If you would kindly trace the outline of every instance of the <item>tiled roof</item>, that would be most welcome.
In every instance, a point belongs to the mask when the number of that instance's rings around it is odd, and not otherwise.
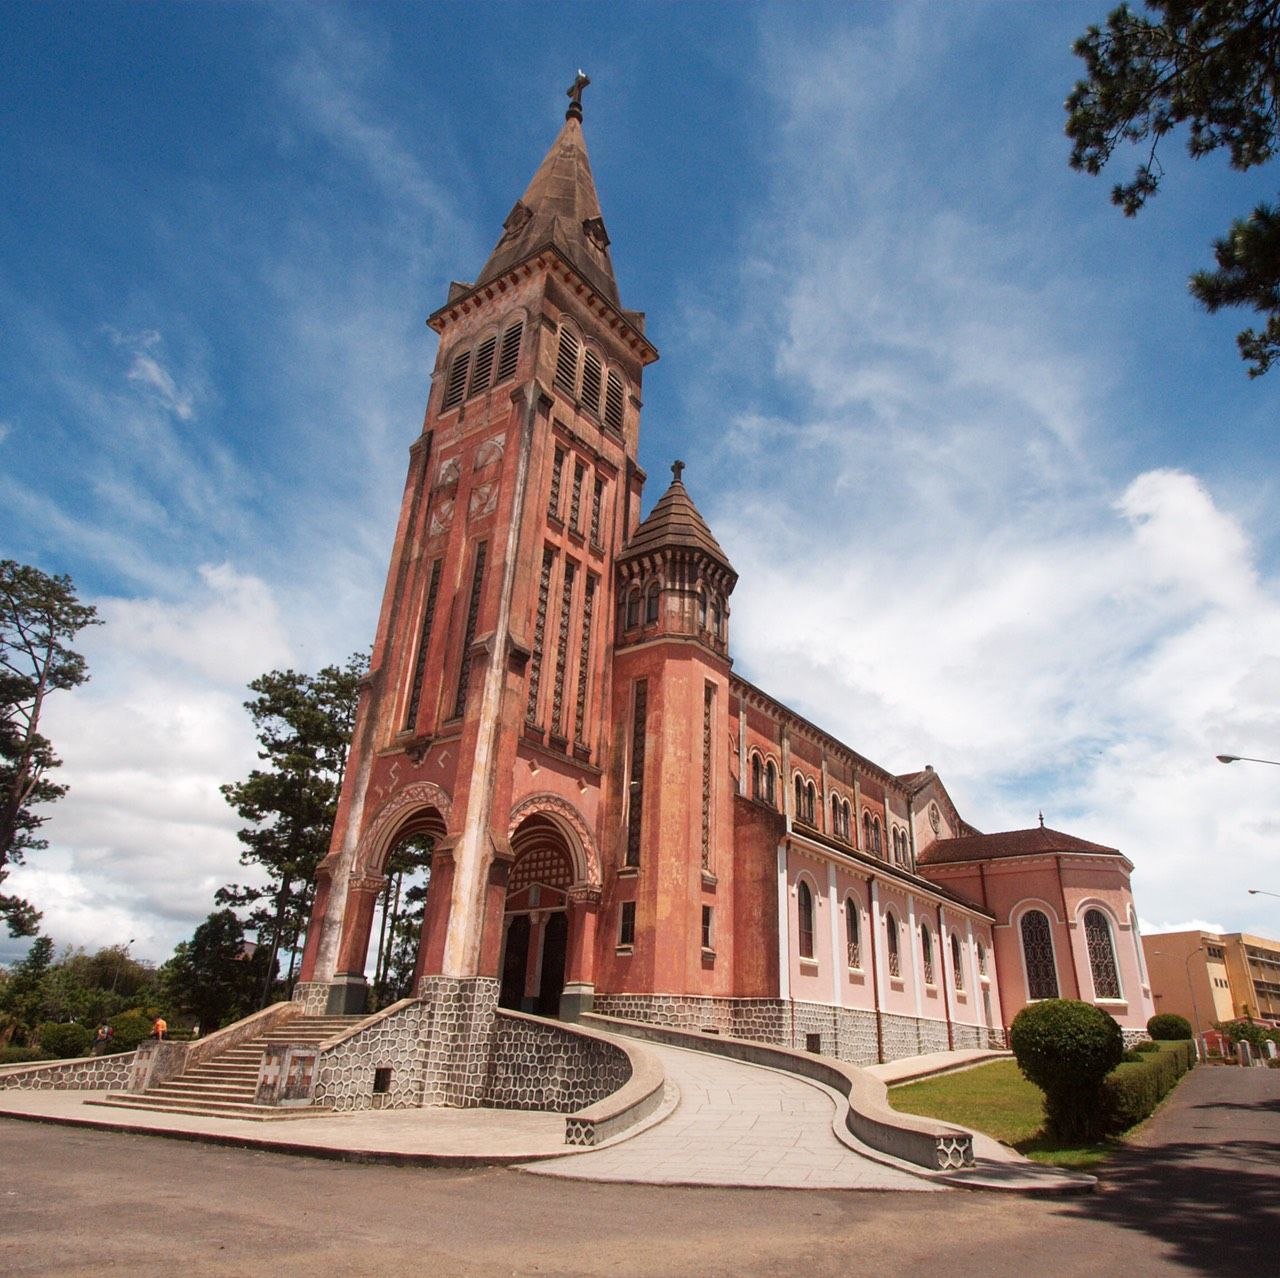
[[[681,480],[676,477],[631,538],[622,555],[624,559],[670,547],[701,551],[736,577],[727,557],[698,511]]]
[[[580,121],[571,113],[521,199],[508,217],[505,231],[473,286],[478,288],[544,248],[555,247],[602,296],[618,307],[619,295],[598,199]]]
[[[1030,829],[941,839],[928,846],[918,857],[918,865],[932,865],[973,860],[997,859],[1058,853],[1083,853],[1120,855],[1118,849],[1096,844],[1044,826],[1038,826]]]

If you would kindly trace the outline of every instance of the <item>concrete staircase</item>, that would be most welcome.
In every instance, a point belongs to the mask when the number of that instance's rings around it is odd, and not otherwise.
[[[365,1019],[360,1016],[301,1016],[287,1021],[270,1034],[245,1041],[163,1083],[139,1093],[110,1093],[95,1105],[214,1117],[229,1117],[268,1121],[314,1117],[331,1112],[326,1106],[279,1107],[254,1104],[257,1080],[267,1042],[321,1043]]]

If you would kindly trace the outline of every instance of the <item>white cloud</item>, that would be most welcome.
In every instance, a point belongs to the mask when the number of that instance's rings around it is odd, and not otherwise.
[[[1234,493],[1172,464],[1135,465],[1103,394],[1114,377],[1095,333],[1080,340],[1092,285],[1052,244],[1053,210],[1031,189],[1013,214],[955,196],[945,183],[958,170],[894,159],[916,101],[942,81],[935,39],[914,8],[875,33],[826,38],[821,48],[770,29],[769,70],[778,113],[776,192],[746,249],[739,315],[723,315],[704,399],[741,393],[742,369],[771,366],[787,399],[731,406],[722,455],[727,482],[703,507],[742,578],[733,599],[733,645],[741,671],[885,766],[905,772],[933,762],[969,818],[984,829],[1030,827],[1042,807],[1049,824],[1124,850],[1136,864],[1136,899],[1146,916],[1169,919],[1200,910],[1242,926],[1254,878],[1280,879],[1280,812],[1265,779],[1220,767],[1212,756],[1225,750],[1275,757],[1280,731],[1280,582],[1258,569],[1254,534],[1229,508]],[[979,158],[992,185],[1012,180],[991,150]],[[686,478],[699,498],[697,465]]]
[[[162,334],[152,329],[125,335],[107,325],[107,331],[115,345],[124,349],[133,359],[125,375],[127,381],[141,388],[145,395],[181,421],[190,421],[194,416],[194,397],[191,392],[180,388],[173,375],[161,362],[160,353],[163,346]]]
[[[12,890],[30,897],[44,913],[43,928],[60,943],[97,946],[136,936],[135,953],[161,962],[213,907],[213,892],[225,883],[250,879],[253,872],[238,865],[237,817],[220,795],[219,785],[245,776],[256,763],[252,725],[243,706],[250,678],[293,661],[274,593],[261,581],[226,564],[203,567],[177,597],[96,600],[104,625],[82,633],[78,645],[88,658],[91,679],[83,688],[50,698],[43,726],[64,760],[58,779],[70,785],[69,794],[47,810],[49,849],[35,853],[9,879]]]

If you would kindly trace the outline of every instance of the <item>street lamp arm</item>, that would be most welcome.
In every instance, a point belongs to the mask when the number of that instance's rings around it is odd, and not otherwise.
[[[1259,758],[1247,756],[1240,756],[1228,754],[1220,754],[1215,756],[1220,763],[1227,764],[1239,761],[1246,761],[1253,762],[1275,766],[1280,766],[1280,761]]]

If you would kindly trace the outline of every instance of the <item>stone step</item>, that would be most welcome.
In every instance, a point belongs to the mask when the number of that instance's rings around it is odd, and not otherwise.
[[[256,1121],[278,1121],[330,1116],[334,1111],[329,1106],[315,1106],[282,1108],[227,1101],[207,1102],[183,1102],[155,1096],[151,1093],[139,1094],[123,1094],[109,1093],[106,1097],[87,1102],[99,1106],[198,1116],[246,1119]]]
[[[170,1082],[151,1089],[145,1095],[156,1097],[170,1097],[175,1099],[248,1100],[252,1101],[256,1094],[256,1083],[238,1086],[221,1086],[213,1084],[192,1084],[184,1082]]]

